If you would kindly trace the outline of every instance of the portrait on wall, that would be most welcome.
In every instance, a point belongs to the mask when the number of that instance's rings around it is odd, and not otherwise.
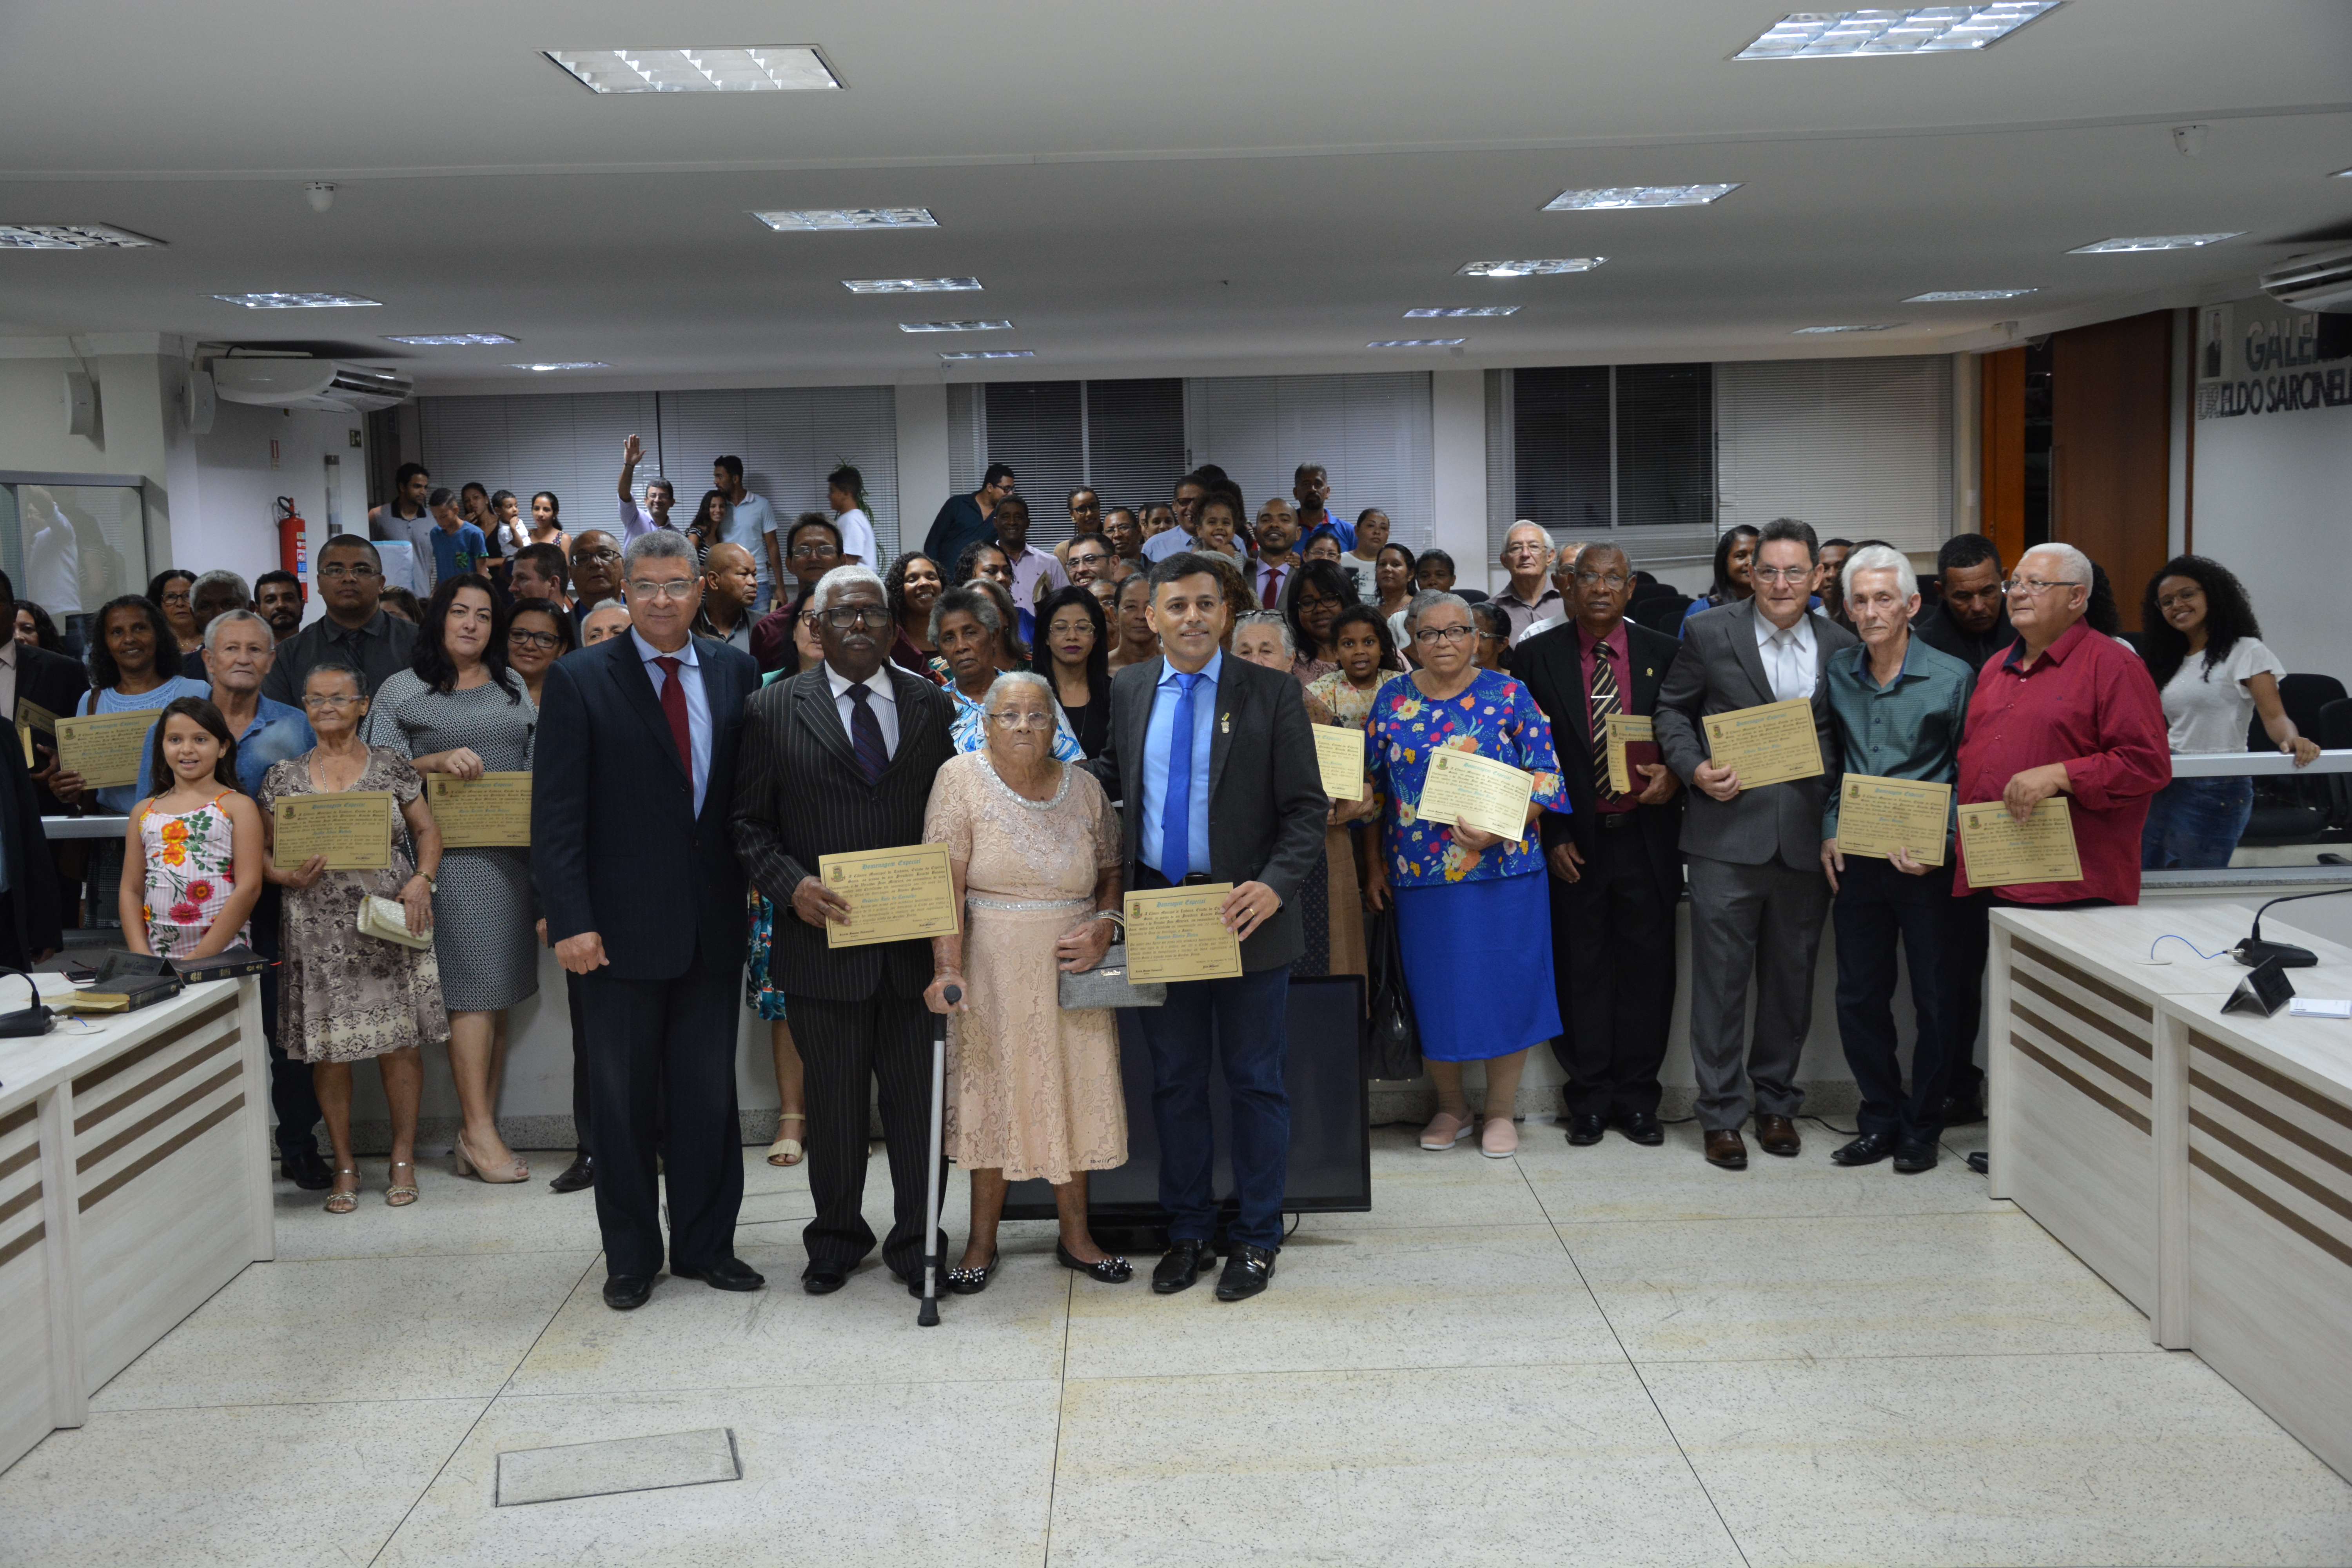
[[[2200,382],[2227,379],[2233,369],[2230,362],[2230,338],[2232,310],[2227,304],[2203,308],[2200,317],[2198,374]]]

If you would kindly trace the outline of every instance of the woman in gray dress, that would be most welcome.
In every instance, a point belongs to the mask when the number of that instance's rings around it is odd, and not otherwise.
[[[436,944],[450,1027],[450,1058],[463,1119],[453,1156],[457,1172],[497,1184],[527,1180],[529,1168],[504,1142],[494,1115],[508,1043],[508,1009],[537,992],[536,908],[526,847],[452,847],[446,851],[434,897]],[[376,695],[369,714],[368,742],[407,757],[420,775],[442,773],[470,781],[488,773],[526,772],[530,768],[537,712],[521,679],[508,669],[506,618],[486,578],[468,573],[446,578],[436,588],[421,625],[411,669],[389,677]]]

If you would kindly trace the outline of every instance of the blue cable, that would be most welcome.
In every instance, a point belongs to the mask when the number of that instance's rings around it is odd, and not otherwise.
[[[2184,937],[2171,933],[2167,933],[2151,942],[2149,962],[2155,962],[2155,950],[2165,940],[2180,941],[2201,959],[2209,961],[2218,959],[2225,955],[2229,950],[2225,949],[2214,953],[2204,953]]]

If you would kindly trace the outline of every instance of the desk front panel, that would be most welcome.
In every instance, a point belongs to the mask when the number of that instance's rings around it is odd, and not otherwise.
[[[48,1264],[36,1105],[28,1104],[0,1117],[0,1469],[6,1467],[47,1435],[52,1426],[49,1349]]]

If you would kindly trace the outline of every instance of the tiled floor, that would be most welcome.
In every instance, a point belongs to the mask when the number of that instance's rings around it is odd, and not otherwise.
[[[1399,1129],[1375,1133],[1373,1212],[1305,1221],[1268,1295],[1240,1307],[1087,1283],[1052,1267],[1050,1226],[1013,1226],[1005,1270],[984,1297],[951,1300],[933,1331],[877,1264],[824,1300],[795,1289],[807,1184],[751,1151],[740,1251],[773,1282],[751,1296],[665,1279],[637,1314],[604,1309],[592,1199],[424,1175],[424,1202],[404,1213],[382,1206],[380,1164],[360,1212],[339,1218],[281,1185],[278,1263],[251,1267],[99,1394],[88,1426],[54,1436],[0,1478],[0,1564],[820,1564],[1498,1563],[2352,1563],[2352,1490],[2192,1356],[2156,1350],[2138,1314],[1960,1163],[1980,1129],[1954,1136],[1945,1165],[1917,1178],[1830,1166],[1834,1134],[1808,1122],[1805,1155],[1730,1174],[1706,1168],[1685,1127],[1662,1150],[1566,1147],[1556,1128],[1528,1125],[1517,1160],[1421,1154]],[[734,1429],[742,1480],[493,1509],[499,1451],[716,1427]],[[868,1209],[884,1219],[887,1176],[877,1157]]]

